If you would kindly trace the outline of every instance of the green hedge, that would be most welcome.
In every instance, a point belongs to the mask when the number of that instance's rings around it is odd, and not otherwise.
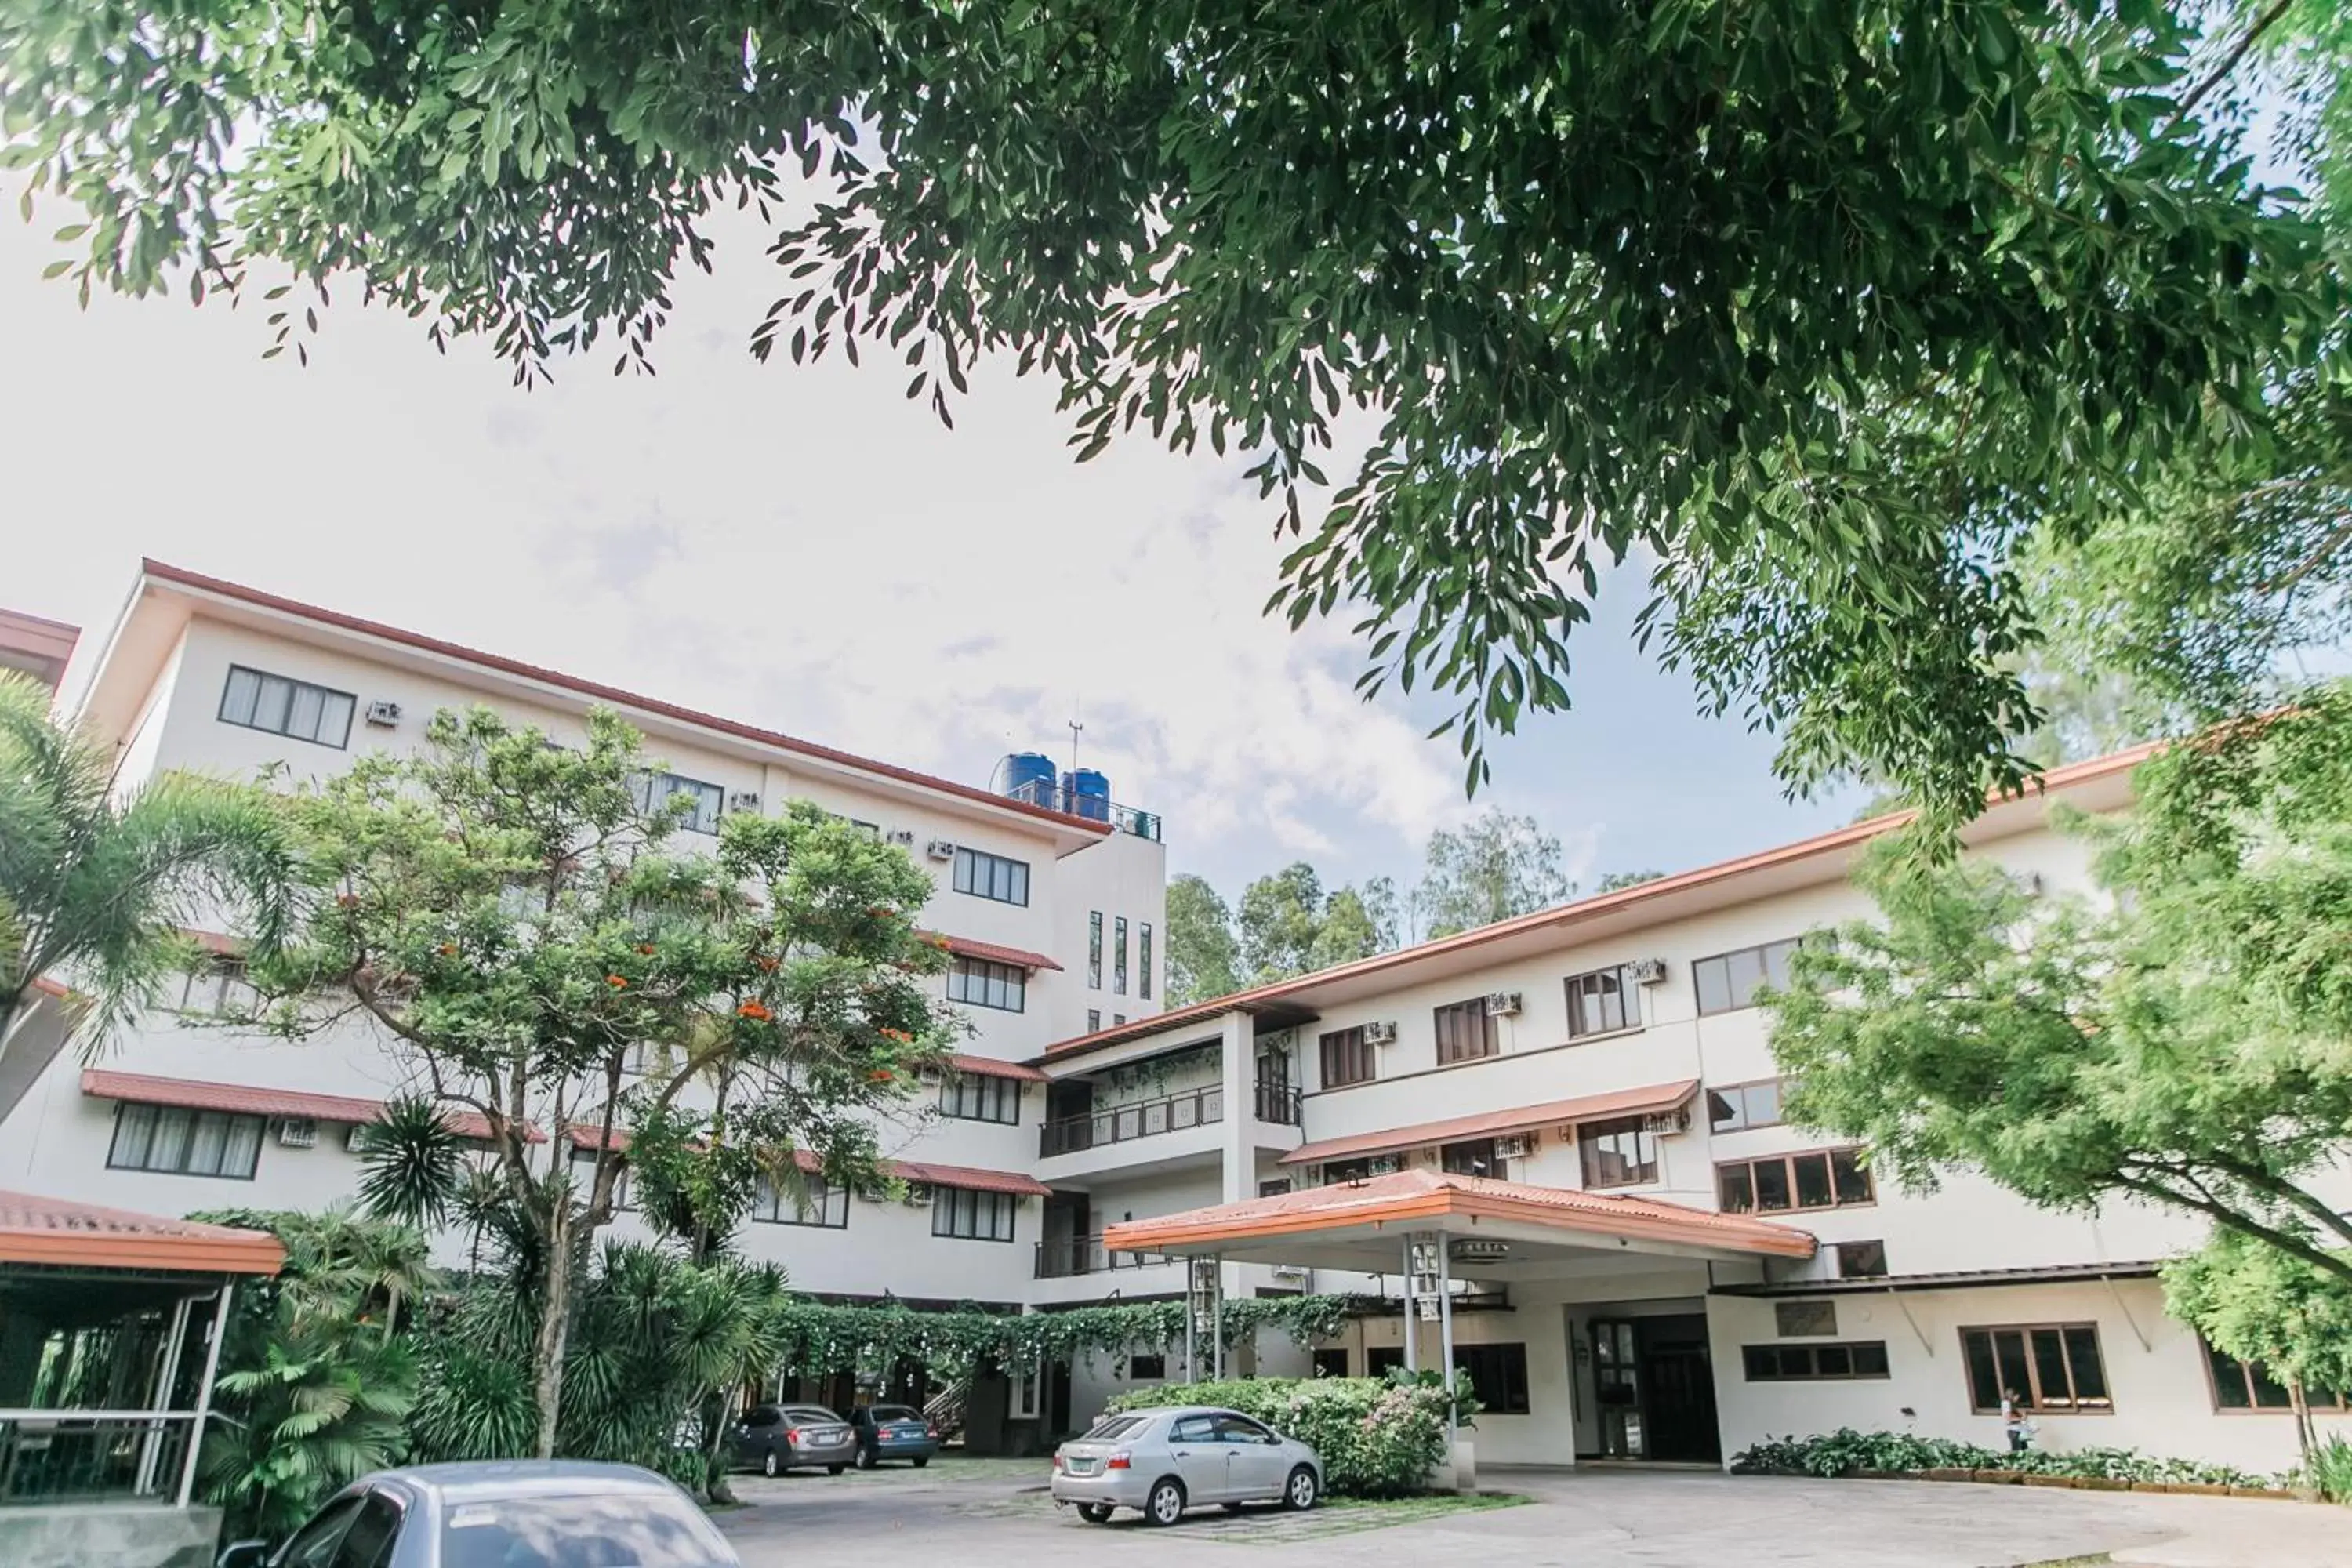
[[[1132,1391],[1111,1401],[1111,1411],[1184,1405],[1216,1405],[1238,1411],[1315,1448],[1324,1466],[1326,1491],[1337,1496],[1391,1497],[1423,1489],[1431,1469],[1445,1457],[1445,1396],[1441,1387],[1365,1378],[1258,1379],[1166,1385]]]
[[[1730,1464],[1734,1472],[1834,1477],[1861,1471],[1900,1472],[1953,1468],[2014,1471],[2025,1474],[2153,1483],[2266,1487],[2292,1484],[2293,1479],[2255,1475],[2229,1466],[2150,1456],[2128,1449],[2096,1447],[2067,1451],[2032,1449],[2020,1453],[1989,1449],[1962,1441],[1890,1432],[1863,1432],[1843,1427],[1836,1432],[1802,1437],[1769,1438],[1735,1455]]]

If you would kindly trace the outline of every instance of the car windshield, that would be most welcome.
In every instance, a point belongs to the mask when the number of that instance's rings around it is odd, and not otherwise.
[[[880,1422],[895,1422],[919,1420],[922,1419],[919,1413],[909,1407],[899,1405],[879,1405],[872,1408],[871,1413],[874,1419]]]
[[[441,1568],[738,1568],[739,1559],[698,1510],[681,1498],[634,1489],[620,1494],[544,1496],[457,1503],[449,1510],[441,1531]]]
[[[1149,1423],[1146,1417],[1132,1415],[1116,1415],[1106,1418],[1083,1435],[1088,1440],[1114,1440],[1130,1436],[1141,1430]]]
[[[804,1424],[838,1424],[842,1418],[829,1409],[816,1406],[797,1406],[787,1409],[786,1417],[793,1422]]]

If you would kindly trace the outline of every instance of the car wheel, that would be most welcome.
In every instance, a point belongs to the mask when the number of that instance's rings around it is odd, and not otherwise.
[[[913,1468],[919,1469],[927,1467],[929,1461],[929,1456],[917,1456],[910,1460]]]
[[[1149,1494],[1144,1510],[1147,1522],[1159,1527],[1171,1526],[1181,1519],[1185,1508],[1185,1496],[1181,1484],[1172,1478],[1163,1478],[1155,1484]]]
[[[761,1467],[763,1474],[770,1478],[779,1477],[782,1470],[778,1454],[771,1447],[764,1455]]]
[[[1319,1487],[1314,1471],[1307,1466],[1300,1465],[1292,1471],[1286,1483],[1283,1498],[1284,1506],[1295,1511],[1305,1511],[1313,1509],[1318,1500]]]
[[[828,1476],[837,1476],[843,1473],[846,1467],[843,1464],[836,1463],[826,1466],[826,1469]]]
[[[1077,1507],[1077,1512],[1084,1521],[1092,1524],[1104,1525],[1108,1523],[1114,1511],[1109,1504],[1081,1503]]]
[[[857,1468],[863,1470],[870,1470],[877,1468],[878,1460],[876,1452],[869,1448],[862,1448],[857,1451],[856,1461]]]

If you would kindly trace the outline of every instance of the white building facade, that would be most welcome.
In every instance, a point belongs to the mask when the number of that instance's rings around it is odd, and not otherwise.
[[[2213,1356],[2163,1309],[2156,1264],[2202,1239],[2198,1226],[2138,1206],[2074,1217],[2040,1212],[1970,1177],[1918,1196],[1881,1183],[1858,1151],[1821,1143],[1781,1123],[1776,1069],[1752,993],[1804,931],[1871,912],[1847,879],[1874,822],[1238,995],[1165,1011],[1165,860],[1157,819],[1028,768],[976,789],[149,562],[115,627],[78,648],[81,718],[117,746],[125,785],[173,768],[323,777],[366,752],[414,746],[435,709],[479,702],[567,741],[597,704],[619,712],[713,816],[808,799],[904,843],[940,885],[923,921],[958,951],[951,991],[974,1027],[954,1074],[883,1129],[885,1152],[932,1194],[927,1206],[837,1192],[748,1223],[737,1244],[818,1295],[1036,1310],[1181,1295],[1191,1267],[1175,1251],[1216,1255],[1226,1295],[1342,1290],[1386,1300],[1329,1344],[1244,1346],[1225,1370],[1365,1374],[1405,1360],[1402,1243],[1438,1196],[1484,1233],[1449,1242],[1454,1340],[1486,1405],[1475,1438],[1485,1462],[1721,1461],[1759,1438],[1855,1426],[2001,1442],[2000,1390],[2024,1394],[2044,1447],[2126,1447],[2274,1471],[2296,1457],[2285,1394],[2257,1370]],[[0,1060],[0,1186],[163,1215],[228,1206],[315,1208],[351,1195],[359,1172],[344,1134],[415,1080],[396,1050],[362,1032],[298,1047],[163,1017],[131,1031],[90,1068],[62,1051],[34,1073]],[[2054,800],[2099,812],[2128,805],[2130,754],[2053,773],[2046,795],[1997,805],[1967,830],[1968,849],[2061,891],[2087,886],[2085,855],[2047,823]],[[1178,1352],[1055,1368],[1015,1392],[1011,1412],[1049,1431],[1084,1424],[1120,1385],[1186,1374]],[[1371,1206],[1347,1237],[1307,1236],[1299,1215],[1356,1192]],[[1248,1246],[1176,1246],[1199,1212],[1222,1213]],[[229,962],[190,985],[191,1013],[236,980]],[[2352,1433],[2341,1395],[2315,1394],[2322,1426]],[[1423,1324],[1415,1358],[1431,1365],[1437,1341]]]

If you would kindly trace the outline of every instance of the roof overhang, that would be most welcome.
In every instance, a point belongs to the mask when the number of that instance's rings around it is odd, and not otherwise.
[[[278,1089],[184,1079],[91,1068],[82,1071],[80,1088],[85,1097],[257,1116],[299,1119],[360,1126],[380,1120],[386,1105],[384,1100]],[[456,1135],[482,1141],[494,1136],[488,1119],[478,1112],[453,1106],[445,1109],[443,1120]],[[525,1136],[530,1142],[545,1142],[546,1135],[538,1126],[525,1126]]]
[[[1512,1108],[1502,1110],[1307,1142],[1280,1156],[1278,1163],[1296,1166],[1475,1139],[1505,1136],[1550,1126],[1569,1127],[1601,1120],[1667,1112],[1686,1104],[1697,1092],[1698,1082],[1693,1079]]]
[[[61,1268],[202,1274],[276,1275],[283,1265],[284,1252],[278,1240],[267,1233],[147,1215],[51,1197],[0,1191],[0,1264],[23,1264]]]
[[[1530,1185],[1418,1169],[1388,1176],[1113,1225],[1105,1229],[1105,1246],[1114,1251],[1283,1263],[1379,1273],[1399,1271],[1404,1239],[1419,1232],[1446,1237],[1456,1276],[1504,1279],[1552,1278],[1594,1269],[1621,1270],[1637,1258],[1646,1268],[1661,1258],[1728,1262],[1767,1258],[1808,1258],[1818,1249],[1811,1234],[1790,1226],[1652,1200]]]

